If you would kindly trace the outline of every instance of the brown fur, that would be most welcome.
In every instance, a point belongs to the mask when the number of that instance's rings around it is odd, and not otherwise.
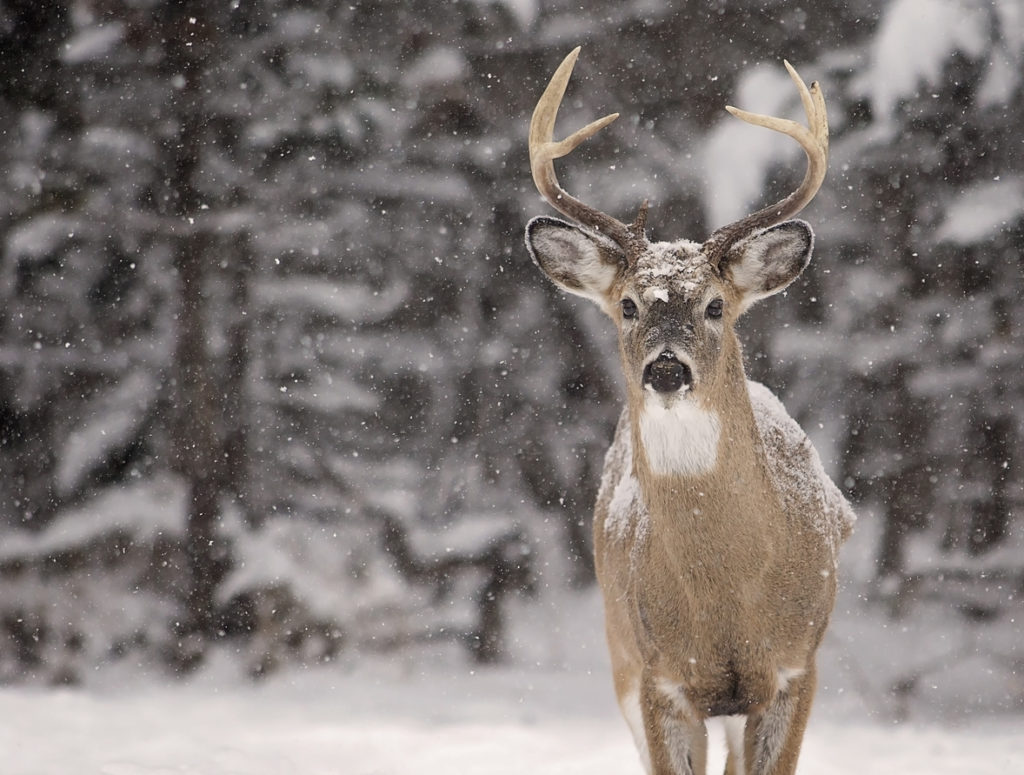
[[[695,728],[711,715],[748,714],[748,763],[751,759],[757,719],[776,697],[780,670],[799,668],[807,672],[789,685],[799,698],[783,752],[772,772],[792,773],[813,693],[814,655],[826,626],[836,593],[833,560],[826,542],[796,515],[784,513],[761,460],[762,450],[734,337],[726,346],[727,375],[710,401],[724,420],[717,467],[700,477],[660,476],[650,472],[642,446],[630,444],[633,452],[619,471],[609,471],[595,511],[594,533],[598,575],[604,595],[607,633],[620,702],[639,689],[654,772],[675,772],[666,753],[651,741],[660,737],[664,714],[656,682],[677,685],[693,711],[684,721]],[[607,526],[610,500],[621,477],[632,474],[638,478],[647,514],[631,514],[630,523],[649,520],[649,529],[617,540]],[[639,438],[633,418],[643,409],[633,400],[618,429],[615,447],[621,434]]]

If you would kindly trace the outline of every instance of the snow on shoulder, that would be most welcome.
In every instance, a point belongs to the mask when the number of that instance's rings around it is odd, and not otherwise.
[[[824,470],[818,454],[802,429],[789,415],[780,400],[766,386],[748,379],[748,389],[758,430],[764,447],[768,474],[782,496],[784,509],[792,513],[814,514],[812,525],[826,540],[836,560],[840,543],[850,534],[856,518],[851,506]]]
[[[621,541],[630,536],[642,538],[649,528],[647,511],[638,481],[632,471],[632,440],[628,409],[624,409],[620,415],[613,442],[607,452],[597,500],[599,504],[605,504],[604,530],[610,539]]]

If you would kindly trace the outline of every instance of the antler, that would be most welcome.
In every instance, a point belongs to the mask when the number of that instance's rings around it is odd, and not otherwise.
[[[749,123],[777,131],[795,139],[802,147],[807,157],[807,169],[803,180],[798,188],[782,200],[715,231],[704,244],[705,253],[713,265],[717,266],[730,247],[751,233],[780,223],[799,213],[811,200],[820,188],[826,174],[828,151],[828,124],[824,98],[818,83],[814,81],[809,89],[793,67],[784,60],[784,65],[798,89],[808,122],[808,127],[789,120],[749,112],[726,106],[731,114]]]
[[[565,191],[556,179],[553,160],[568,155],[581,143],[618,118],[618,112],[594,121],[558,143],[553,140],[554,123],[570,77],[581,48],[577,46],[563,61],[555,72],[535,108],[530,125],[529,146],[531,170],[536,187],[548,203],[561,213],[585,226],[608,236],[625,250],[632,239],[630,228],[615,218],[588,206]]]

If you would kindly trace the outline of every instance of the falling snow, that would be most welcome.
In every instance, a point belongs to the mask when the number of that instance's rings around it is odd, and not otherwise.
[[[749,0],[678,7],[658,0],[598,1],[472,0],[445,14],[408,3],[255,2],[106,4],[72,0],[42,14],[34,3],[7,4],[0,17],[0,85],[6,120],[1,139],[0,324],[0,711],[6,772],[409,772],[619,772],[640,771],[628,733],[613,703],[592,566],[591,510],[595,495],[609,506],[610,537],[644,529],[634,478],[599,480],[603,455],[629,457],[628,444],[609,445],[622,400],[613,336],[598,310],[561,298],[534,272],[519,235],[530,217],[551,213],[532,188],[525,144],[530,112],[546,73],[575,45],[584,45],[557,132],[618,110],[622,118],[556,167],[568,191],[624,220],[647,198],[655,253],[639,301],[656,305],[696,289],[707,265],[686,260],[712,231],[798,185],[804,160],[795,142],[730,118],[724,104],[796,119],[803,113],[779,57],[822,86],[831,116],[830,173],[803,215],[815,227],[815,258],[796,284],[750,311],[740,327],[748,371],[784,400],[750,386],[775,478],[794,503],[821,502],[832,518],[816,526],[832,542],[860,517],[838,560],[839,600],[820,657],[820,687],[802,772],[1022,772],[1022,516],[1024,165],[1024,14],[1019,0],[828,0],[802,5]]]

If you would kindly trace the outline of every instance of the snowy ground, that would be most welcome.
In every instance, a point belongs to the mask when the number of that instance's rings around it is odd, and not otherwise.
[[[170,773],[276,775],[282,773],[368,775],[451,773],[493,775],[532,773],[606,775],[642,772],[625,726],[618,717],[604,675],[583,672],[510,669],[446,676],[441,670],[406,674],[392,664],[350,674],[336,668],[279,680],[260,686],[198,684],[130,690],[51,691],[10,689],[0,691],[0,747],[4,773],[47,774],[162,775]],[[882,725],[863,718],[841,719],[825,707],[810,724],[801,762],[800,773],[1004,774],[1024,772],[1024,737],[1019,719],[1005,719],[963,727]]]
[[[472,671],[460,652],[404,655],[396,659],[354,659],[314,670],[282,674],[256,686],[239,676],[238,661],[224,656],[189,683],[141,683],[138,673],[99,672],[86,689],[0,689],[0,772],[4,775],[278,775],[285,773],[348,775],[613,775],[641,775],[642,769],[614,701],[601,628],[601,611],[597,590],[537,604],[525,602],[513,610],[512,639],[515,666]],[[986,668],[962,658],[963,644],[945,644],[941,623],[894,625],[859,604],[851,583],[841,593],[831,627],[819,655],[819,688],[798,771],[804,775],[878,774],[923,775],[998,775],[1024,773],[1024,722],[1019,714],[989,712],[969,699],[990,692]],[[911,718],[935,720],[893,723],[903,712],[886,697],[890,662],[905,662],[908,651],[940,665],[928,678],[927,708],[915,704]],[[873,540],[866,519],[843,566],[846,579],[859,576],[857,542]],[[721,772],[725,758],[721,729],[712,729],[711,772]]]

